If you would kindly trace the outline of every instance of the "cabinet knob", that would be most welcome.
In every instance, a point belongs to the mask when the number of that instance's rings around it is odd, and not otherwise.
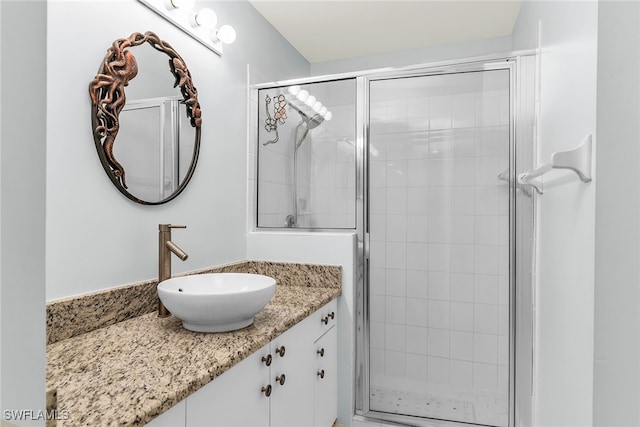
[[[282,346],[277,349],[276,348],[276,352],[280,357],[284,357],[286,349],[285,350],[285,346]]]
[[[322,379],[323,379],[325,375],[325,371],[323,370],[321,370],[317,372],[317,376],[318,376]]]
[[[270,384],[266,386],[264,386],[262,387],[261,392],[265,394],[266,397],[269,397],[271,394],[272,390],[272,386]]]
[[[262,358],[262,362],[264,362],[266,366],[270,366],[272,362],[272,358],[271,354],[269,354],[265,357],[264,355]]]
[[[325,317],[321,319],[321,323],[324,323],[326,326],[328,323],[328,318],[329,320],[328,316],[325,316]]]
[[[325,352],[324,348],[319,349],[321,350],[317,350],[317,354],[321,356],[319,357],[323,357]]]
[[[328,314],[328,317],[332,319],[332,321],[335,317],[335,314],[332,310],[332,312]]]
[[[275,378],[276,382],[280,384],[280,385],[284,385],[285,383],[286,378],[284,373]]]

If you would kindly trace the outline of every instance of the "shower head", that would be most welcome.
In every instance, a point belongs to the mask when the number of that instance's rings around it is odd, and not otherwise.
[[[317,127],[325,121],[325,119],[322,115],[318,114],[314,114],[313,116],[309,116],[308,114],[292,103],[289,103],[290,106],[299,113],[302,119],[308,130],[313,129]]]
[[[311,130],[323,123],[325,119],[321,116],[318,114],[316,114],[310,118],[307,117],[302,119],[305,120],[305,121],[307,128]]]

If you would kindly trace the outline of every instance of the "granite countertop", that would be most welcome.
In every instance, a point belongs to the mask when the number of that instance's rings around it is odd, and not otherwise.
[[[116,425],[125,426],[145,424],[209,382],[342,293],[339,288],[294,286],[286,286],[279,283],[274,296],[265,309],[256,316],[252,326],[233,332],[209,334],[192,332],[182,328],[180,320],[174,317],[158,318],[156,313],[146,314],[47,345],[47,388],[57,389],[57,411],[69,417],[58,421],[59,426]]]

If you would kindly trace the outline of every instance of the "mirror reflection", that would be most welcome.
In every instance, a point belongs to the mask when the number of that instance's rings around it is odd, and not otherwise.
[[[185,188],[193,173],[198,157],[200,138],[201,113],[196,91],[185,63],[174,49],[151,32],[132,34],[128,39],[117,39],[108,50],[98,73],[90,85],[90,93],[93,105],[92,116],[94,139],[102,165],[113,183],[128,198],[142,204],[161,204],[173,199]]]

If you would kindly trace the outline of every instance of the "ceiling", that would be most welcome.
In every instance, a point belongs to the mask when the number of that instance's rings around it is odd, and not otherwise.
[[[516,22],[521,5],[521,0],[507,0],[497,1],[475,0],[460,1],[456,0],[249,0],[258,11],[311,63],[384,53],[401,50],[423,48],[510,35]]]

